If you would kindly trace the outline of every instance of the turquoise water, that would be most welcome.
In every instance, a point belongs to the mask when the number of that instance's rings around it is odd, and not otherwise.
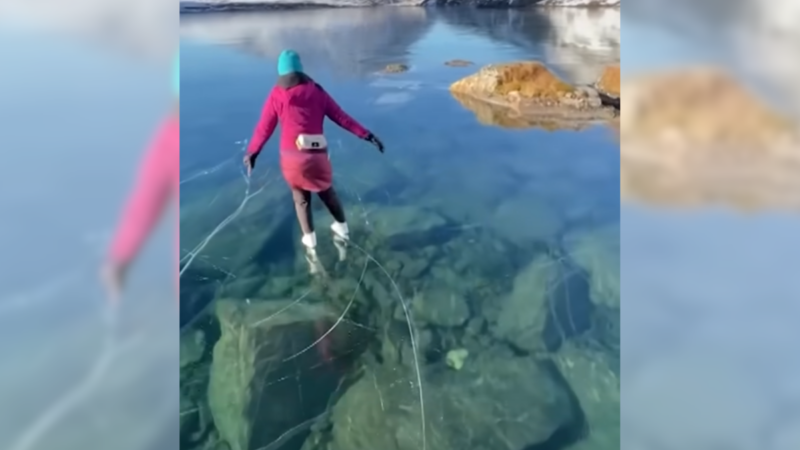
[[[444,61],[463,57],[479,64],[529,58],[548,60],[554,37],[546,18],[535,12],[428,13],[400,10],[336,12],[330,20],[313,11],[261,15],[243,14],[193,18],[183,25],[192,38],[182,42],[181,273],[181,447],[245,450],[500,449],[619,448],[619,152],[611,133],[602,125],[582,131],[511,130],[483,124],[448,94],[447,85],[477,69],[444,67]],[[385,141],[386,155],[330,124],[326,129],[337,189],[347,212],[352,241],[342,256],[329,237],[330,215],[316,202],[315,215],[323,273],[309,274],[290,195],[277,169],[277,135],[266,146],[251,179],[244,177],[240,160],[264,99],[275,80],[275,55],[286,46],[304,55],[308,72],[336,98],[343,108]],[[391,61],[410,65],[409,72],[378,76],[375,71]],[[295,23],[314,24],[304,33],[290,26]]]

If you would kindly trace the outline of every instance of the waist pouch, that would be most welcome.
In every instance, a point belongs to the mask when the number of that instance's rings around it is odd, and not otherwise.
[[[323,151],[327,149],[327,141],[324,135],[320,134],[299,134],[295,142],[297,149],[301,151]]]

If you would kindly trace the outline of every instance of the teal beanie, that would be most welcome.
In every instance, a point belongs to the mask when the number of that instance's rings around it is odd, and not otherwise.
[[[303,72],[303,66],[299,56],[294,50],[285,50],[279,55],[278,62],[278,75],[283,76],[294,72],[301,73]]]
[[[172,87],[173,93],[175,97],[179,97],[180,83],[180,57],[178,52],[175,57],[173,62],[172,75]]]

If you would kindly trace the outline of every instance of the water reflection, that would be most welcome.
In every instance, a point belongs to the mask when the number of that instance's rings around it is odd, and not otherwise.
[[[595,81],[605,65],[619,62],[620,42],[620,10],[615,8],[588,9],[584,8],[506,9],[477,10],[470,8],[371,8],[350,10],[331,9],[307,11],[302,18],[292,11],[276,11],[253,13],[231,13],[183,17],[181,27],[184,36],[204,41],[234,45],[250,53],[273,58],[290,43],[298,51],[305,55],[314,70],[333,70],[342,74],[372,74],[390,63],[408,64],[414,45],[433,32],[439,40],[437,46],[450,44],[453,54],[459,48],[457,40],[463,38],[471,41],[474,36],[485,36],[496,42],[494,50],[498,50],[497,44],[525,50],[527,57],[547,60],[573,82],[587,84]],[[462,57],[482,63],[475,53],[481,48],[474,48]],[[297,38],[294,31],[301,28],[308,30],[306,38]],[[456,30],[442,30],[443,23]],[[453,55],[444,55],[443,63]],[[455,42],[442,40],[449,38]]]
[[[184,16],[181,20],[181,31],[184,36],[216,43],[232,44],[251,54],[275,59],[291,41],[291,46],[302,55],[311,71],[330,70],[344,75],[376,73],[389,63],[408,63],[408,49],[424,35],[431,26],[428,9],[422,8],[358,8],[354,9],[327,9],[311,10],[299,15],[292,11],[274,11],[254,13],[230,13],[196,16]],[[298,37],[296,32],[299,28],[305,30],[305,37]]]
[[[286,187],[276,172],[276,138],[266,146],[253,179],[246,181],[240,169],[242,141],[255,121],[264,90],[274,81],[273,60],[239,58],[240,37],[229,39],[226,47],[186,44],[185,89],[182,116],[181,438],[183,448],[383,450],[510,448],[619,448],[619,152],[605,129],[543,131],[526,127],[513,131],[481,126],[443,87],[473,68],[446,68],[443,61],[467,54],[481,63],[507,59],[542,58],[549,34],[531,48],[499,43],[450,16],[449,22],[429,17],[426,36],[392,37],[391,42],[408,42],[408,46],[360,47],[344,41],[308,59],[358,61],[360,66],[334,74],[312,68],[312,74],[352,114],[382,137],[388,150],[383,156],[332,126],[327,128],[337,188],[348,213],[352,239],[343,259],[321,226],[318,252],[325,274],[311,276],[299,248],[300,235]],[[406,59],[414,70],[390,77],[370,76],[378,59]],[[301,48],[308,36],[300,29],[281,28],[271,46]],[[383,23],[388,12],[358,12],[356,18]],[[386,94],[404,94],[403,101],[385,103]],[[224,72],[207,69],[235,60]],[[302,23],[307,12],[295,11],[295,23]],[[379,31],[381,27],[362,25],[361,29]]]

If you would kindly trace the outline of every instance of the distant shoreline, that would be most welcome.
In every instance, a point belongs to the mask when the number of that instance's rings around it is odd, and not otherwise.
[[[605,4],[595,1],[591,1],[581,4],[555,4],[545,0],[538,4],[514,5],[515,0],[499,0],[490,5],[485,5],[486,0],[467,0],[462,4],[435,4],[436,0],[412,0],[408,3],[392,3],[382,4],[366,3],[362,4],[357,0],[351,2],[347,0],[333,0],[317,2],[313,0],[290,1],[272,0],[274,1],[252,2],[216,3],[208,2],[180,2],[180,14],[234,12],[281,10],[316,9],[328,8],[332,9],[390,7],[422,7],[435,8],[472,7],[486,9],[509,9],[536,8],[570,8],[593,9],[620,8],[620,2]]]

